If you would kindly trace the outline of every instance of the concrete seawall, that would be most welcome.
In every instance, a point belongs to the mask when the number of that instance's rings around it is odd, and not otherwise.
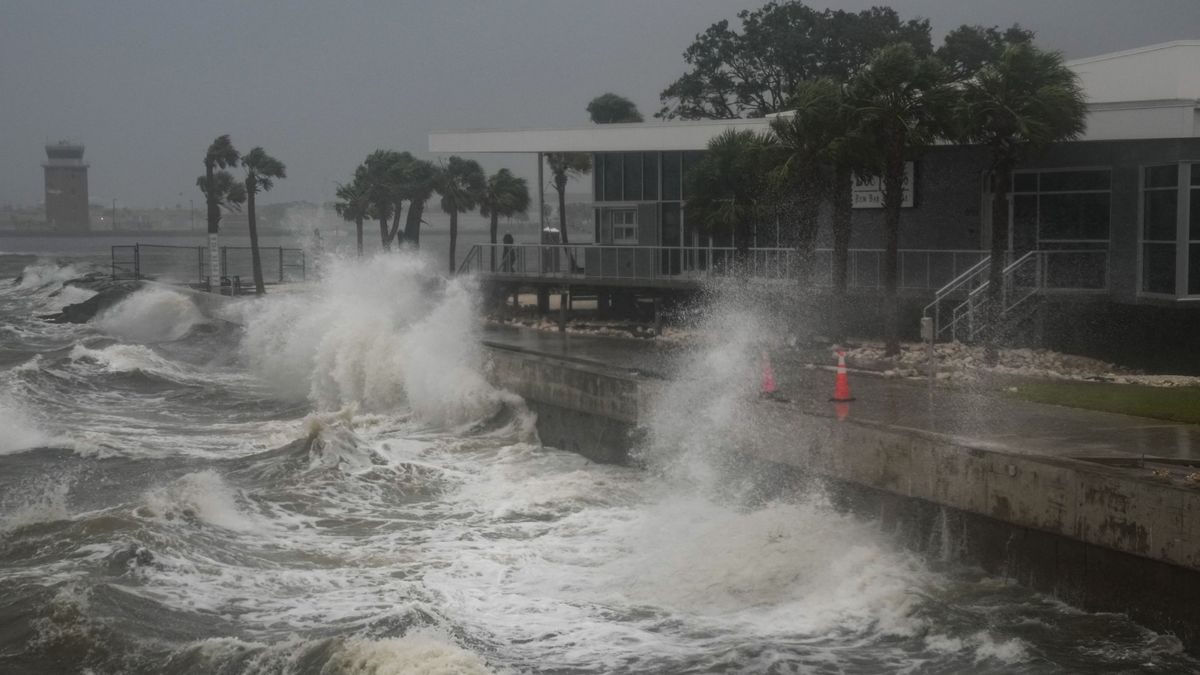
[[[1124,612],[1147,627],[1174,632],[1191,651],[1200,651],[1200,537],[1193,537],[1193,523],[1200,514],[1200,488],[1164,483],[1104,463],[1015,452],[963,437],[862,420],[842,420],[765,400],[752,407],[748,428],[753,430],[734,451],[828,480],[842,506],[880,519],[885,527],[900,530],[910,546],[956,557],[1058,597],[1086,610]],[[523,396],[539,415],[538,428],[544,442],[606,462],[624,462],[664,382],[635,372],[489,344],[492,381]]]

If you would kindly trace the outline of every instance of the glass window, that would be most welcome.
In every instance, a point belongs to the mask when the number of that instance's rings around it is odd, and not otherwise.
[[[636,210],[632,209],[611,210],[610,215],[612,225],[613,241],[614,244],[638,244],[638,235],[636,215]]]
[[[1106,170],[1090,170],[1086,171],[1052,171],[1040,173],[1040,192],[1065,192],[1091,190],[1110,190],[1110,172]]]
[[[1175,244],[1146,243],[1143,247],[1142,275],[1143,279],[1143,291],[1156,293],[1175,294]]]
[[[1176,224],[1178,193],[1174,188],[1165,190],[1145,190],[1144,195],[1143,236],[1145,240],[1174,242],[1176,238]]]
[[[1013,177],[1013,192],[1036,192],[1038,187],[1038,173],[1016,173]]]
[[[664,152],[662,158],[663,162],[662,171],[662,191],[664,200],[679,200],[681,196],[681,152]]]
[[[642,153],[638,152],[623,153],[624,173],[624,178],[623,182],[624,188],[623,201],[637,201],[642,199]]]
[[[1200,188],[1191,188],[1190,193],[1189,232],[1188,236],[1189,240],[1196,241],[1200,241]],[[1199,173],[1193,169],[1194,174]]]
[[[1200,244],[1192,243],[1189,247],[1188,286],[1188,295],[1200,295]]]
[[[658,200],[658,153],[654,152],[643,153],[643,200]]]
[[[688,183],[688,174],[692,168],[703,158],[703,151],[688,151],[683,153],[682,163],[683,179],[683,199],[688,199],[690,190]]]
[[[592,173],[593,181],[593,200],[602,202],[604,193],[603,188],[604,183],[603,179],[604,175],[604,155],[596,152],[593,156],[593,169]]]
[[[1053,194],[1041,194],[1039,198],[1039,239],[1044,240],[1107,240],[1109,227],[1109,193],[1055,193]]]
[[[604,201],[622,201],[622,176],[621,157],[619,153],[606,153],[605,162],[604,178],[605,188]]]
[[[1038,196],[1034,194],[1016,194],[1013,199],[1013,240],[1014,248],[1018,250],[1028,250],[1036,247],[1038,216]]]
[[[1200,186],[1200,163],[1195,163],[1190,165],[1191,171],[1191,179],[1190,184],[1193,186]]]
[[[1165,166],[1149,167],[1145,171],[1144,188],[1155,188],[1176,187],[1178,183],[1178,165],[1163,165]]]

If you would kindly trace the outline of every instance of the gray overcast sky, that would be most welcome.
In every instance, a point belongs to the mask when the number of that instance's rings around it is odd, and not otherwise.
[[[368,152],[382,146],[425,154],[430,129],[586,124],[585,104],[593,96],[610,90],[632,98],[647,117],[659,107],[658,92],[685,70],[681,54],[696,33],[754,3],[750,0],[515,0],[415,2],[116,1],[0,0],[0,203],[35,205],[42,199],[43,142],[68,137],[86,142],[92,201],[133,206],[171,205],[200,197],[194,185],[204,147],[218,133],[231,133],[239,149],[261,145],[287,163],[289,175],[264,201],[324,200]],[[889,3],[905,17],[931,18],[936,38],[961,23],[1022,24],[1039,32],[1039,43],[1078,57],[1177,39],[1200,38],[1200,0],[897,0],[887,3],[853,0],[830,0],[830,6],[854,9]],[[533,171],[533,160],[511,156],[504,159],[523,175]]]

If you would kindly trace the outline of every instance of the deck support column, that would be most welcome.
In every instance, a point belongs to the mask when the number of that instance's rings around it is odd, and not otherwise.
[[[568,314],[568,307],[570,291],[569,288],[559,293],[559,306],[558,329],[559,333],[565,333]]]

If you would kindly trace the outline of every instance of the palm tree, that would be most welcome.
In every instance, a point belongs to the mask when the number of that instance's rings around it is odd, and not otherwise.
[[[984,66],[963,83],[955,118],[965,121],[958,135],[965,142],[982,145],[989,149],[992,193],[991,247],[987,309],[989,330],[986,357],[991,364],[996,362],[1001,306],[1002,273],[1007,245],[1008,210],[1012,171],[1023,156],[1043,150],[1054,142],[1074,140],[1085,130],[1086,101],[1074,72],[1065,66],[1060,53],[1042,50],[1027,42],[1019,41],[1008,45],[997,60]]]
[[[553,175],[554,185],[558,195],[558,200],[561,243],[565,245],[569,244],[566,215],[565,192],[569,178],[582,176],[588,174],[592,167],[590,154],[571,152],[546,153],[546,160]]]
[[[403,234],[404,241],[409,245],[419,248],[420,228],[423,221],[423,213],[427,202],[434,192],[434,180],[437,173],[436,167],[428,161],[413,158],[406,165],[401,182],[401,193],[409,203]]]
[[[397,194],[399,187],[399,170],[404,161],[400,152],[388,150],[376,150],[370,154],[356,172],[356,181],[361,180],[366,189],[371,216],[379,222],[381,245],[385,251],[390,250],[392,240],[396,233],[397,223],[389,229],[389,220],[398,219],[397,207],[398,203]]]
[[[480,165],[473,160],[468,160],[453,155],[444,166],[440,168],[435,179],[435,189],[441,196],[441,209],[450,216],[449,271],[450,276],[455,273],[458,214],[474,210],[485,190],[485,175]]]
[[[744,263],[748,255],[760,202],[769,197],[767,173],[770,167],[765,157],[773,141],[770,136],[749,131],[728,129],[709,141],[704,156],[689,172],[686,179],[689,183],[691,196],[686,205],[687,213],[710,232],[725,230],[732,232],[739,263]],[[739,264],[740,271],[745,272],[745,264]]]
[[[945,71],[939,62],[931,57],[920,57],[908,43],[898,43],[879,49],[849,84],[848,95],[859,121],[859,130],[874,151],[869,163],[873,172],[883,177],[884,196],[883,200],[885,247],[883,276],[887,298],[885,315],[886,355],[899,355],[899,307],[897,303],[899,224],[904,189],[905,163],[914,149],[926,146],[946,131],[945,121],[952,94]]]
[[[260,191],[265,192],[271,190],[275,180],[286,178],[286,168],[282,162],[269,155],[260,147],[255,147],[246,155],[242,157],[242,164],[246,171],[245,185],[248,225],[251,246],[252,266],[256,295],[263,295],[265,291],[258,240],[256,222],[255,196]]]
[[[833,254],[832,259],[833,291],[831,313],[834,334],[840,336],[844,331],[843,309],[848,277],[848,259],[852,220],[852,184],[854,173],[863,173],[865,157],[869,156],[869,150],[857,129],[856,110],[848,104],[845,86],[829,79],[819,79],[800,83],[787,106],[794,114],[773,121],[772,130],[785,156],[776,172],[787,178],[793,172],[798,172],[800,181],[815,183],[819,198],[830,202],[832,209]],[[805,212],[815,221],[815,204]]]
[[[236,166],[240,153],[233,147],[229,134],[217,136],[207,149],[204,159],[205,175],[197,179],[197,184],[204,194],[206,199],[209,242],[210,289],[220,290],[220,281],[218,239],[222,202],[226,204],[241,204],[240,200],[232,199],[238,195],[230,194],[231,187],[221,188],[233,184],[232,176],[227,175],[229,181],[219,178],[216,173],[217,169],[225,169]],[[244,193],[240,196],[244,199]]]
[[[356,232],[357,254],[360,259],[363,255],[363,223],[370,215],[370,206],[367,187],[357,177],[348,184],[337,186],[336,195],[339,200],[334,206],[335,210],[340,217],[349,222],[354,222],[356,226]]]
[[[512,217],[520,213],[525,213],[530,205],[530,197],[526,180],[515,176],[507,168],[503,168],[488,178],[479,202],[481,216],[490,217],[491,270],[496,271],[496,250],[499,217]]]

